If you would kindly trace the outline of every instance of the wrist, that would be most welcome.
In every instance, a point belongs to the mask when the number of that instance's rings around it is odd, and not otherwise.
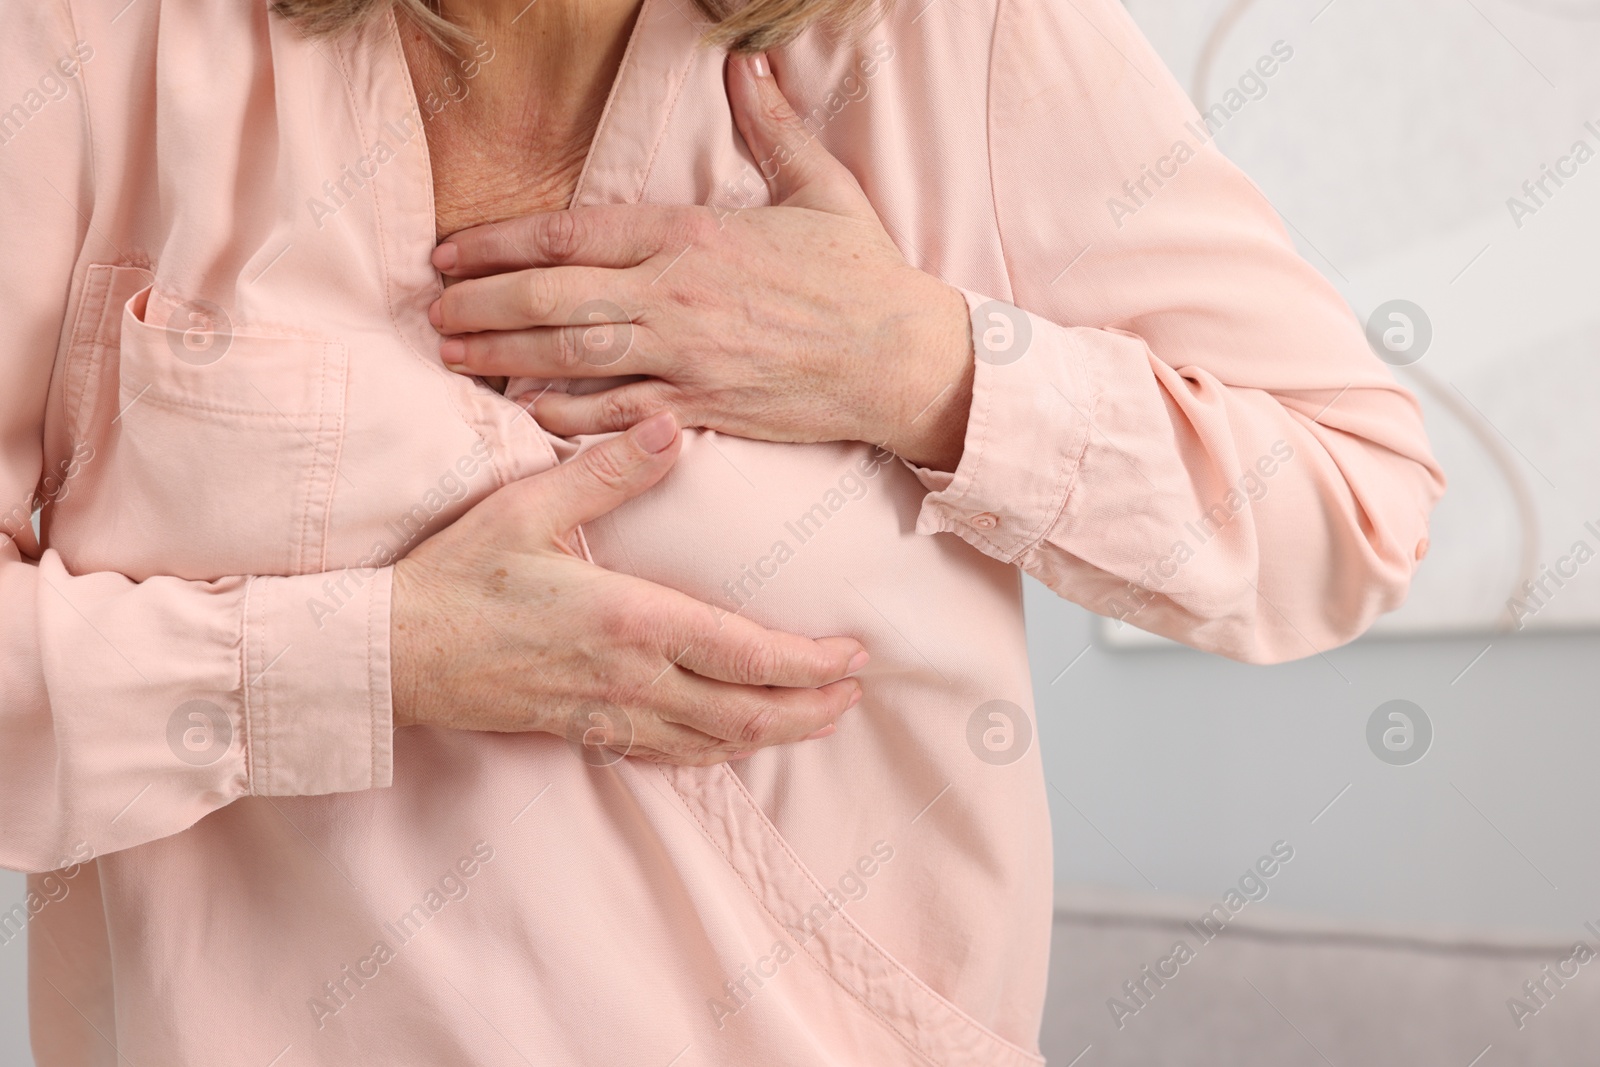
[[[900,399],[897,423],[887,438],[892,451],[915,465],[933,470],[954,472],[962,457],[974,388],[975,360],[971,321],[966,300],[959,290],[925,274],[929,284],[917,300],[921,312],[911,318],[912,330],[900,349],[904,380],[901,388],[894,390]]]
[[[418,662],[415,641],[420,635],[411,614],[414,603],[415,590],[411,587],[409,571],[412,565],[401,559],[394,565],[391,588],[390,625],[390,679],[393,725],[395,729],[421,724],[420,713],[421,706]]]

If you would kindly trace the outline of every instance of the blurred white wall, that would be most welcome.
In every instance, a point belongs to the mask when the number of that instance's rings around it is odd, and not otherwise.
[[[1405,608],[1381,623],[1376,632],[1462,632],[1510,622],[1507,600],[1524,581],[1561,562],[1579,540],[1600,556],[1600,421],[1592,416],[1600,402],[1600,262],[1594,240],[1600,221],[1600,2],[1582,0],[1128,0],[1129,8],[1198,107],[1217,105],[1216,143],[1258,183],[1306,257],[1342,292],[1360,318],[1393,326],[1397,300],[1417,333],[1410,351],[1390,354],[1399,379],[1422,398],[1437,454],[1451,477],[1450,493],[1435,515],[1432,549]],[[1514,614],[1531,629],[1600,626],[1600,575],[1567,563],[1578,575]]]

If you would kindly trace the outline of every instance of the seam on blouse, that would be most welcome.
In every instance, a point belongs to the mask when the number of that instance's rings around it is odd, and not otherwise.
[[[884,964],[914,986],[932,997],[936,1005],[1002,1048],[1022,1056],[1030,1062],[1037,1062],[1038,1057],[994,1032],[930,986],[885,949],[845,909],[841,908],[836,911],[862,945],[866,947]],[[731,791],[750,811],[762,836],[774,842],[812,889],[825,889],[786,839],[771,824],[737,776],[725,763],[714,769],[733,779]],[[791,939],[814,960],[829,978],[905,1043],[913,1053],[932,1062],[940,1062],[914,1044],[888,1019],[848,986],[791,934]],[[661,772],[669,784],[683,799],[704,832],[755,898],[758,905],[787,932],[789,928],[772,913],[736,864],[706,828],[687,797],[668,774]]]
[[[662,122],[655,141],[645,165],[641,179],[635,191],[636,198],[641,196],[648,183],[677,105],[688,79],[688,70],[695,60],[695,55],[692,51],[686,59],[680,60],[677,72],[677,81],[672,98],[665,111]],[[698,49],[704,47],[697,42],[694,47]]]
[[[989,439],[993,429],[992,408],[998,387],[991,383],[991,387],[981,392],[981,408],[979,391],[975,388],[972,409],[969,413],[969,436],[972,427],[977,426],[976,445],[971,454],[971,473],[960,481],[954,480],[943,492],[946,507],[953,510],[970,512],[972,508],[971,498],[984,479],[982,475],[988,456]],[[1004,545],[985,535],[968,523],[947,519],[944,528],[991,557],[1012,564],[1035,548],[1045,527],[1043,520],[1015,538],[1014,544]],[[1062,479],[1059,475],[1051,480],[1052,485],[1058,484]],[[966,465],[968,458],[964,456],[960,465]]]
[[[995,113],[994,84],[993,74],[999,51],[1001,21],[1010,0],[997,0],[994,10],[984,91],[985,109],[984,122],[985,146],[991,214],[1007,290],[1003,299],[1015,302],[1016,289],[1000,213],[993,130]],[[1049,527],[1042,519],[1022,535],[1020,545],[1014,549],[1002,546],[974,530],[969,541],[980,542],[1009,563],[1014,563],[1035,549]],[[993,396],[986,398],[984,413],[984,431],[973,475],[965,487],[968,493],[977,484],[987,456],[988,434],[993,429],[989,417]],[[1059,483],[1065,474],[1058,465],[1054,482]]]
[[[349,357],[348,348],[341,344],[337,363],[340,373],[336,379],[338,404],[338,409],[335,427],[331,465],[328,477],[329,482],[323,519],[322,541],[318,558],[318,571],[327,571],[332,534],[334,507],[342,458],[342,448],[348,421]],[[324,353],[330,349],[325,345]]]
[[[260,684],[260,714],[264,744],[263,761],[263,772],[266,793],[271,796],[276,785],[274,778],[274,729],[272,700],[265,670],[258,672],[253,671]],[[271,612],[263,610],[258,627],[260,639],[257,644],[256,658],[258,662],[266,658],[267,650],[270,646],[268,629]]]
[[[637,54],[643,35],[643,21],[653,8],[653,2],[648,0],[635,15],[635,22],[610,90],[591,138],[590,147],[567,205],[569,209],[575,207],[586,190],[587,183],[597,154],[594,149],[608,129],[615,103],[623,85],[623,79],[637,62]]]
[[[312,520],[313,503],[322,459],[320,446],[314,443],[309,471],[304,466],[299,480],[302,487],[302,493],[299,543],[295,546],[294,557],[296,568],[303,572],[306,568],[306,558]],[[327,366],[326,351],[324,347],[318,365],[317,395],[319,399],[314,441],[320,441],[323,436],[325,424],[324,412],[327,383]]]
[[[1024,545],[1009,557],[1015,563],[1037,552],[1040,545],[1058,524],[1075,487],[1089,440],[1089,430],[1099,398],[1097,394],[1088,401],[1089,411],[1084,417],[1084,426],[1074,447],[1063,449],[1054,465],[1053,484],[1059,486],[1059,496],[1038,523],[1023,539]],[[995,113],[993,73],[999,50],[1000,22],[1011,0],[998,0],[991,40],[985,91],[985,129],[991,208],[1010,300],[1016,300],[1015,272],[1006,246],[1005,231],[1001,218],[995,172],[996,164],[993,132]],[[1069,375],[1076,380],[1087,374],[1081,345],[1068,334],[1068,344],[1078,358],[1079,368],[1068,367]],[[1068,329],[1064,325],[1045,319],[1063,330]]]
[[[823,975],[850,998],[855,1001],[875,1020],[884,1026],[916,1056],[930,1063],[939,1062],[918,1048],[904,1033],[834,974],[806,943],[795,938],[789,928],[768,906],[762,895],[750,881],[702,820],[691,799],[663,771],[662,775],[680,799],[707,839],[718,852],[749,893],[757,906],[776,924]]]
[[[1060,464],[1067,469],[1057,481],[1061,486],[1059,500],[1049,513],[1048,522],[1044,524],[1037,539],[1021,556],[1035,552],[1050,531],[1056,529],[1063,519],[1067,506],[1079,484],[1079,477],[1092,435],[1092,429],[1104,392],[1097,391],[1085,401],[1088,410],[1080,421],[1078,439],[1071,451],[1063,450]],[[1077,337],[1068,333],[1067,339],[1075,359],[1068,365],[1073,378],[1082,380],[1084,385],[1089,385],[1089,361]]]
[[[102,337],[107,304],[114,289],[113,282],[115,268],[97,269],[98,265],[90,265],[86,272],[78,307],[66,336],[67,344],[64,356],[63,387],[63,408],[70,438],[75,446],[85,435],[83,411],[90,375],[99,371],[103,353]],[[85,336],[88,326],[86,311],[98,305],[92,332]]]
[[[78,68],[80,99],[79,109],[84,123],[85,152],[89,173],[90,202],[86,205],[78,204],[74,206],[87,225],[93,214],[94,194],[97,188],[94,131],[89,105],[86,64],[80,61]],[[64,398],[70,387],[74,349],[77,341],[76,334],[84,310],[83,299],[87,294],[83,292],[70,329],[64,328],[57,336],[55,362],[67,364],[63,380]],[[81,389],[72,410],[64,409],[69,435],[74,446],[80,441],[83,389]],[[64,0],[63,7],[74,51],[78,40],[87,40],[80,36],[71,0]],[[85,388],[89,371],[98,371],[101,355],[96,344],[91,343],[87,367],[84,372]],[[75,261],[81,261],[86,243],[81,239],[77,243]],[[105,290],[108,294],[114,290],[111,279],[112,271],[107,271]],[[96,320],[96,342],[101,331],[104,307]],[[85,271],[85,283],[94,275],[93,263]]]
[[[1055,466],[1056,475],[1051,483],[1058,488],[1054,492],[1054,503],[1045,509],[1036,533],[1030,536],[1028,544],[1013,557],[1017,562],[1034,555],[1052,530],[1056,529],[1079,482],[1077,475],[1081,469],[1092,434],[1094,421],[1103,393],[1096,392],[1084,401],[1087,410],[1076,421],[1076,438],[1070,440],[1059,452]],[[1080,342],[1071,333],[1064,333],[1070,351],[1066,367],[1074,383],[1086,385],[1087,361]],[[1076,407],[1069,402],[1074,417],[1078,415]]]
[[[395,333],[412,356],[432,371],[454,378],[455,374],[432,362],[416,349],[398,319],[394,304],[393,281],[389,267],[387,234],[382,207],[383,191],[380,183],[373,182],[373,207],[376,223],[375,234],[379,247],[379,267],[381,271],[385,308]],[[349,71],[347,45],[342,42],[335,50],[339,57],[339,72],[344,83],[347,102],[364,150],[368,147],[366,128]],[[502,488],[510,480],[501,468],[494,445],[462,408],[452,390],[445,389],[446,400],[461,422],[489,448],[499,484]],[[394,8],[391,4],[384,14],[382,34],[385,44],[391,49],[402,73],[410,71],[402,49]],[[428,165],[422,168],[427,197],[430,204],[435,202],[430,149],[424,128],[421,132],[423,147]],[[402,89],[411,104],[412,112],[420,119],[421,113],[409,75],[403,78]]]
[[[957,1004],[940,994],[880,945],[846,910],[841,908],[839,913],[862,941],[888,965],[917,987],[931,995],[938,1004],[1003,1047],[1023,1053],[1032,1059],[1032,1054],[990,1030],[979,1021],[972,1018]],[[719,766],[724,775],[733,778],[734,794],[745,804],[764,831],[770,826],[770,821],[755,802],[753,797],[736,774],[725,763]],[[814,889],[825,890],[814,874],[774,825],[767,835],[777,842],[783,852],[806,878]]]
[[[138,402],[142,405],[153,405],[173,409],[225,415],[230,417],[258,419],[272,423],[287,421],[297,428],[314,416],[309,412],[286,413],[281,411],[265,411],[224,404],[203,402],[180,396],[157,392],[153,386]],[[138,382],[129,375],[130,384]]]
[[[367,637],[366,649],[369,717],[369,741],[368,788],[377,788],[377,753],[380,729],[376,696],[377,690],[375,668],[374,643],[376,630],[377,600],[376,589],[370,587],[367,591],[368,602]]]
[[[243,746],[246,765],[247,787],[250,795],[263,795],[259,789],[257,732],[254,728],[254,702],[249,679],[251,675],[250,665],[251,637],[250,616],[256,579],[252,577],[246,581],[241,609],[239,639],[244,742]]]
[[[991,381],[991,388],[983,393],[982,408],[969,413],[969,420],[976,416],[982,429],[977,441],[977,453],[974,458],[971,476],[963,487],[959,498],[964,501],[972,494],[975,487],[980,484],[981,476],[988,458],[990,437],[994,430],[992,415],[994,403],[994,391],[999,387]],[[1020,553],[1013,553],[1000,547],[985,536],[984,541],[991,545],[1008,561]],[[962,527],[970,527],[970,523],[962,523]],[[978,399],[975,390],[974,399]]]
[[[84,217],[86,222],[93,214],[94,199],[93,194],[98,188],[94,131],[94,125],[89,106],[89,99],[86,70],[88,63],[80,61],[78,71],[82,98],[80,108],[83,116],[90,177],[91,200],[88,206],[89,210]],[[72,0],[65,0],[63,5],[72,35],[72,42],[75,51],[78,40],[88,40],[80,36],[73,7]],[[80,241],[79,250],[80,256],[83,247]],[[81,215],[83,205],[79,205]]]
[[[993,72],[998,53],[1001,15],[1008,0],[997,0],[992,28],[984,91],[985,111],[984,120],[985,148],[991,209],[997,241],[1000,247],[1002,263],[1008,289],[1007,299],[1014,299],[1014,287],[1011,281],[1011,270],[1000,219],[995,172],[995,160],[993,130],[994,104]]]

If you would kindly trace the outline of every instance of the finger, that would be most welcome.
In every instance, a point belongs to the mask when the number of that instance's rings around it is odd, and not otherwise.
[[[640,333],[632,323],[601,322],[583,326],[536,327],[528,330],[490,331],[452,336],[441,341],[440,354],[447,368],[463,373],[484,376],[515,376],[537,378],[609,377],[636,374],[662,375],[668,365],[652,356],[639,341]],[[636,417],[615,428],[619,430],[640,420]]]
[[[766,745],[704,732],[690,722],[712,721],[705,709],[718,704],[729,710],[725,720],[732,724],[763,707],[761,701],[771,692],[779,695],[775,717],[785,722],[797,716],[785,691],[709,683],[688,673],[674,671],[675,676],[649,691],[649,701],[630,712],[615,707],[601,716],[579,716],[568,723],[567,739],[587,749],[587,759],[601,766],[624,756],[681,765],[704,766],[747,757]],[[831,719],[817,729],[797,738],[773,732],[769,744],[822,739],[836,732],[836,723]],[[738,732],[737,725],[730,725],[725,732]]]
[[[465,229],[449,236],[433,251],[434,267],[449,276],[468,278],[529,268],[568,265],[621,268],[637,265],[671,245],[689,209],[681,206],[635,204],[590,206],[550,212]]]
[[[704,678],[687,672],[676,672],[665,694],[664,716],[701,733],[732,743],[736,751],[763,748],[802,740],[833,723],[860,700],[862,689],[857,679],[844,679],[819,688],[772,688],[736,685]]]
[[[748,746],[709,734],[663,717],[658,707],[642,707],[625,714],[628,725],[621,737],[596,737],[594,730],[586,730],[579,734],[569,731],[568,739],[586,748],[586,760],[602,766],[623,756],[655,762],[701,766],[727,761],[748,751]]]
[[[769,185],[774,205],[808,208],[875,221],[878,217],[851,172],[819,143],[794,111],[771,72],[770,61],[764,53],[757,56],[730,55],[726,74],[727,90],[737,126]]]
[[[535,420],[542,428],[560,436],[606,433],[626,429],[663,408],[674,408],[675,391],[671,385],[659,380],[648,380],[621,385],[592,394],[574,395],[556,390],[547,390],[533,398],[519,398],[519,404],[533,399],[531,411]]]
[[[525,501],[531,522],[558,543],[564,543],[576,527],[600,517],[659,482],[673,464],[680,449],[681,436],[671,412],[661,412],[620,435],[589,447],[567,462],[514,484],[527,496]]]
[[[869,658],[863,646],[853,638],[837,636],[813,639],[782,631],[770,630],[742,616],[718,610],[685,596],[681,606],[693,609],[682,613],[675,634],[679,647],[662,650],[680,666],[708,678],[748,685],[796,687],[815,687],[836,681],[864,667]]]
[[[638,304],[641,285],[632,271],[593,267],[565,266],[517,271],[468,280],[448,287],[429,310],[430,321],[444,335],[493,330],[517,330],[539,326],[590,325],[631,321],[625,307]]]
[[[687,766],[707,766],[744,759],[759,751],[757,747],[707,734],[690,726],[646,716],[647,724],[641,728],[626,749],[612,749],[618,754],[641,760]],[[830,723],[798,741],[819,740],[836,732],[836,725]]]
[[[737,743],[703,734],[696,730],[673,723],[661,723],[652,733],[654,741],[634,743],[624,754],[632,759],[679,766],[707,767],[747,757],[752,750],[741,750]]]

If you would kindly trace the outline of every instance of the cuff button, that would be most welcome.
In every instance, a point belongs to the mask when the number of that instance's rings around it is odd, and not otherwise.
[[[981,512],[972,516],[969,521],[971,526],[983,530],[994,530],[999,524],[1000,520],[995,514],[987,512]]]

